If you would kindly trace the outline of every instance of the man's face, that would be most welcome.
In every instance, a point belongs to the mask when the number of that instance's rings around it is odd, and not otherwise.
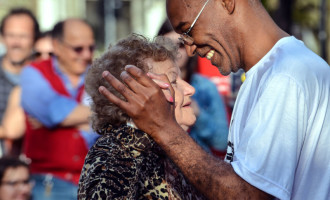
[[[11,16],[6,20],[3,31],[3,41],[5,45],[7,50],[6,57],[12,64],[22,65],[23,63],[31,54],[34,42],[34,24],[32,19],[28,16],[24,14],[16,15]]]
[[[64,26],[64,35],[62,40],[54,40],[53,44],[54,46],[54,51],[55,55],[57,55],[61,69],[70,76],[79,76],[85,72],[88,66],[91,62],[93,57],[94,45],[95,45],[93,33],[90,27],[82,22],[78,21],[67,21]]]
[[[205,5],[204,9],[191,30],[188,35],[193,39],[193,45],[186,45],[187,54],[191,56],[195,53],[202,57],[206,57],[210,60],[212,64],[218,68],[221,74],[227,75],[232,71],[237,71],[240,67],[240,60],[238,48],[236,47],[237,41],[237,36],[231,24],[232,17],[224,8],[221,3],[222,1],[209,0],[209,2]],[[206,1],[178,0],[167,0],[167,13],[173,27],[179,34],[185,33],[190,27],[198,14],[201,10]]]
[[[26,200],[30,199],[31,193],[32,188],[33,186],[29,179],[29,169],[23,166],[20,166],[15,168],[11,167],[5,170],[4,176],[3,177],[1,181],[0,190],[0,200]]]

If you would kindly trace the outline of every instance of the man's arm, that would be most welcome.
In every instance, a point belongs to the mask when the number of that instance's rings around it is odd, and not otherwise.
[[[88,117],[90,113],[89,107],[82,104],[77,103],[72,97],[68,97],[60,94],[55,91],[48,82],[38,71],[31,67],[26,67],[22,72],[21,76],[22,98],[22,106],[27,113],[34,118],[41,122],[44,126],[49,127],[53,127],[58,125],[65,126],[76,126],[88,123]]]
[[[79,104],[78,104],[60,124],[60,125],[65,127],[70,126],[80,126],[81,128],[89,126],[89,122],[88,117],[90,116],[91,112],[89,107],[85,105]]]
[[[5,112],[2,123],[4,135],[5,138],[10,139],[16,139],[20,138],[24,135],[25,127],[25,119],[24,112],[21,106],[20,105],[20,97],[21,91],[20,87],[16,86],[12,90],[8,99],[8,103]]]
[[[101,86],[99,90],[107,99],[115,104],[125,111],[133,120],[138,127],[146,132],[159,144],[195,187],[210,199],[267,199],[271,198],[269,195],[254,187],[239,177],[234,171],[231,165],[215,158],[203,151],[176,122],[171,104],[167,102],[160,88],[138,68],[130,66],[125,68],[127,72],[123,72],[121,76],[122,80],[128,85],[129,89],[108,72],[103,73],[103,77],[119,92],[125,97],[127,101],[123,101],[111,93],[104,87]],[[163,76],[159,76],[158,78],[168,83],[168,79]],[[170,88],[172,95],[174,90]]]

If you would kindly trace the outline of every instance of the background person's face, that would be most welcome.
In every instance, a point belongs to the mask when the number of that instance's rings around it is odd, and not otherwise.
[[[175,116],[178,123],[184,130],[188,130],[189,127],[195,123],[196,119],[193,109],[190,105],[192,101],[191,96],[195,93],[195,89],[189,84],[180,77],[180,71],[176,64],[169,60],[161,62],[155,62],[151,59],[147,61],[152,67],[150,71],[154,73],[161,74],[166,74],[175,92]]]
[[[15,168],[8,168],[5,172],[3,177],[1,181],[0,190],[0,200],[27,200],[30,198],[31,194],[32,186],[30,182],[26,184],[25,182],[30,179],[29,178],[29,172],[27,168],[22,166]]]
[[[44,37],[37,40],[34,46],[34,50],[39,53],[40,53],[40,56],[35,59],[41,60],[45,60],[50,58],[50,53],[53,53],[53,48],[52,41],[51,37]]]
[[[32,19],[26,15],[22,14],[20,15],[14,15],[8,18],[5,23],[4,27],[3,36],[3,41],[5,45],[7,50],[6,57],[10,62],[15,63],[19,63],[23,61],[31,55],[34,41],[34,24]]]
[[[60,67],[69,75],[78,76],[82,74],[86,71],[87,67],[91,62],[93,57],[93,51],[90,51],[90,47],[95,45],[93,33],[90,27],[85,24],[81,22],[67,22],[64,26],[64,34],[63,41],[54,40],[53,46],[55,55],[57,55],[59,60]],[[79,47],[83,47],[83,50],[78,53],[73,49]]]

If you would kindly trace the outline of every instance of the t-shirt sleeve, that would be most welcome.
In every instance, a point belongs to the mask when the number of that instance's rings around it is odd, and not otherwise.
[[[305,97],[300,86],[288,76],[278,75],[271,78],[269,82],[257,96],[258,100],[253,106],[252,111],[247,118],[246,125],[240,135],[240,139],[234,148],[235,150],[232,166],[237,174],[252,185],[280,199],[290,199],[297,164],[304,136],[307,116],[306,111]]]
[[[27,65],[23,70],[21,74],[21,80],[22,94],[21,103],[24,110],[30,115],[38,120],[47,127],[53,127],[62,122],[74,109],[78,104],[74,99],[65,96],[58,93],[54,90],[46,79],[35,69]]]

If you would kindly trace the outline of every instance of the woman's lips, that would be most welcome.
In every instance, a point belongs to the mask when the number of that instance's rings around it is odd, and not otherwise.
[[[185,104],[184,103],[183,107],[186,107],[191,105],[191,102],[189,102]]]

